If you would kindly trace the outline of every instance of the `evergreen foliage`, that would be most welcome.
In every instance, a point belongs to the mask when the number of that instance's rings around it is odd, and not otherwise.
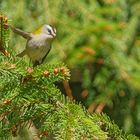
[[[27,69],[27,64],[23,65],[24,62],[20,60],[14,60],[11,65],[11,59],[9,63],[7,58],[3,58],[0,62],[1,75],[0,78],[1,83],[0,88],[0,120],[0,137],[4,139],[10,137],[11,135],[16,136],[18,133],[18,129],[26,126],[30,127],[34,123],[38,130],[38,138],[46,137],[51,133],[54,135],[53,138],[59,140],[80,139],[78,140],[85,139],[105,140],[112,139],[129,139],[130,136],[124,135],[118,128],[115,124],[111,122],[106,115],[100,114],[95,114],[91,115],[89,114],[81,108],[81,105],[77,105],[73,102],[68,99],[66,99],[61,94],[59,90],[54,84],[54,82],[59,81],[65,80],[69,77],[67,68],[61,64],[49,65],[45,64],[41,66],[39,66],[34,70],[30,69],[32,68]],[[59,67],[63,67],[63,71],[60,70],[58,73],[55,73],[56,68],[61,68]],[[131,140],[139,139],[131,135]]]
[[[68,99],[64,97],[54,83],[69,79],[69,70],[62,64],[53,64],[55,65],[44,64],[35,68],[28,67],[27,63],[17,58],[8,57],[4,54],[1,53],[0,56],[0,102],[0,137],[3,139],[8,139],[12,136],[18,135],[18,130],[23,127],[28,126],[34,125],[38,130],[37,136],[40,138],[46,137],[50,134],[53,134],[53,139],[62,140],[77,139],[100,139],[104,140],[109,139],[117,139],[119,138],[124,139],[128,136],[123,135],[116,125],[112,123],[105,115],[91,115],[84,111],[81,106]],[[4,33],[0,35],[2,43],[3,41],[2,47],[5,49],[6,48],[3,44],[7,44],[9,37],[5,31],[4,25],[0,27],[0,31]],[[2,15],[1,18],[6,19]],[[2,25],[6,23],[1,22]],[[136,137],[131,137],[134,139]],[[3,36],[5,37],[3,40]]]
[[[11,17],[13,25],[20,28],[28,31],[32,31],[38,26],[44,23],[54,24],[57,29],[57,39],[56,39],[52,50],[48,57],[51,62],[62,61],[70,68],[71,74],[71,78],[70,82],[73,94],[76,99],[82,101],[89,111],[102,112],[103,110],[120,126],[126,131],[135,133],[139,136],[140,128],[140,108],[139,97],[140,90],[139,86],[140,80],[140,67],[139,63],[140,57],[140,46],[140,18],[139,11],[140,4],[138,0],[76,0],[78,1],[70,0],[50,0],[39,0],[41,1],[34,0],[30,1],[26,0],[21,1],[11,0],[0,0],[1,8],[7,10],[7,15]],[[4,44],[0,48],[3,47],[10,52],[10,57],[7,51],[0,55],[0,74],[1,78],[0,87],[0,107],[1,105],[0,111],[11,110],[14,108],[15,112],[9,112],[8,121],[4,118],[0,116],[1,124],[1,128],[18,128],[31,122],[28,121],[32,120],[36,126],[41,125],[38,129],[39,136],[46,135],[46,129],[49,133],[53,133],[55,138],[64,139],[66,134],[70,134],[65,138],[78,139],[82,137],[85,137],[85,133],[81,134],[79,130],[86,128],[86,136],[90,136],[93,135],[92,139],[127,139],[134,140],[139,138],[134,136],[125,134],[113,123],[110,120],[106,115],[100,114],[87,115],[79,106],[63,97],[54,83],[69,79],[69,74],[63,75],[63,70],[68,71],[64,64],[45,64],[40,66],[33,70],[28,65],[26,61],[14,57],[16,51],[22,50],[25,45],[24,40],[18,36],[13,35],[9,47],[7,46],[9,39],[9,31],[1,26],[4,33],[1,36]],[[0,136],[5,137],[11,135],[13,129],[5,130],[0,135]],[[38,123],[38,120],[40,111],[47,116],[46,118],[42,117],[43,121]],[[74,115],[66,117],[65,109],[67,109]],[[18,107],[18,106],[23,108],[20,110],[15,110],[14,106]],[[69,122],[71,117],[77,121],[75,122]],[[67,126],[64,124],[73,125],[72,127],[59,127],[62,126]],[[52,110],[48,119],[47,111]],[[32,111],[34,116],[33,115],[34,121],[30,117]],[[50,90],[43,88],[46,84]],[[81,114],[79,121],[77,118],[79,118],[78,113]],[[37,104],[41,101],[44,105]],[[18,122],[18,126],[15,127],[16,122]],[[76,85],[76,83],[80,83],[80,86]],[[15,118],[11,117],[14,113]],[[58,70],[60,72],[55,75]],[[34,110],[38,109],[38,113]],[[23,119],[25,122],[21,123]],[[25,102],[28,106],[24,105]],[[43,122],[47,125],[41,123]]]

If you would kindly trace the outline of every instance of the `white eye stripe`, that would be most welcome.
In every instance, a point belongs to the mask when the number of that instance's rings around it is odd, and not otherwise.
[[[56,36],[56,29],[52,27],[49,25],[44,25],[44,32],[49,35]]]
[[[47,30],[51,32],[52,32],[52,27],[47,27]]]
[[[49,34],[52,34],[50,35],[55,34],[56,34],[53,29],[49,30],[51,29],[48,29]]]
[[[56,29],[54,28],[52,28],[54,33],[56,34]]]

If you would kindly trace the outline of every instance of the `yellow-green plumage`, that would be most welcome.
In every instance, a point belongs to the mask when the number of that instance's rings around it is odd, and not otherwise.
[[[38,29],[33,32],[32,33],[32,34],[37,35],[41,33],[43,29],[43,27],[39,27]]]

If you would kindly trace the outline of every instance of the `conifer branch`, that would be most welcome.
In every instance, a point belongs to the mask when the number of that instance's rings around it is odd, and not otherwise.
[[[9,37],[9,28],[8,30],[9,27],[7,23],[8,23],[8,18],[5,16],[0,12],[0,52],[1,52],[5,55],[7,56],[11,55],[7,52],[6,48],[8,47]]]
[[[18,58],[12,59],[0,54],[0,138],[4,139],[8,139],[12,136],[16,136],[20,133],[17,131],[21,128],[28,126],[28,129],[32,124],[37,129],[36,136],[41,139],[48,137],[49,134],[53,139],[60,140],[123,140],[136,140],[140,139],[132,135],[127,134],[121,130],[119,128],[115,123],[111,121],[107,115],[103,114],[97,114],[95,113],[91,114],[80,104],[71,100],[63,95],[55,84],[57,82],[62,82],[66,80],[69,80],[70,76],[68,68],[63,64],[43,64],[34,68],[29,67],[26,62]],[[7,42],[9,39],[7,30],[4,30],[3,26],[1,26],[1,48],[5,50],[7,46]]]

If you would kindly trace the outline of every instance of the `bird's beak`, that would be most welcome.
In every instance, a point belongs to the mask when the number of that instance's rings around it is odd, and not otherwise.
[[[55,39],[56,35],[55,33],[54,33],[51,34]]]
[[[53,30],[52,36],[55,38],[56,36],[56,29],[54,27]]]

